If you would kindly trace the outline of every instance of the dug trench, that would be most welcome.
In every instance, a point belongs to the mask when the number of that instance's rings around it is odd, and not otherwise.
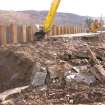
[[[96,58],[99,62],[100,66],[101,64],[104,70],[105,66],[105,45],[104,38],[100,39],[100,37],[91,40],[86,38],[59,38],[54,39],[50,38],[43,41],[39,42],[24,44],[13,45],[5,47],[1,47],[0,50],[0,92],[2,92],[8,89],[10,89],[18,87],[28,85],[29,85],[33,86],[25,90],[18,94],[8,97],[13,100],[12,104],[17,105],[22,105],[26,104],[35,105],[53,105],[58,104],[62,105],[67,104],[96,104],[98,102],[104,103],[105,101],[105,86],[104,82],[101,82],[97,75],[93,72],[91,71],[95,71],[95,69],[91,63],[92,63],[86,44],[88,45],[91,50],[95,53],[96,57]],[[43,91],[42,90],[44,89],[39,90],[35,87],[40,86],[44,86],[48,85],[47,90]],[[73,80],[73,78],[69,78],[72,73],[73,75],[71,76],[77,75],[77,79]],[[40,80],[37,79],[40,77]],[[80,74],[84,74],[84,76],[82,75]]]

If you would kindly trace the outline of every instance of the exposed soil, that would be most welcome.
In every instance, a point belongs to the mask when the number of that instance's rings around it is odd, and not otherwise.
[[[25,85],[30,83],[31,79],[33,65],[37,62],[38,62],[44,67],[48,67],[48,68],[53,65],[59,65],[61,60],[64,61],[73,66],[77,66],[82,67],[84,66],[88,68],[84,71],[84,67],[82,72],[85,72],[89,71],[89,69],[93,69],[90,63],[89,58],[88,51],[85,45],[87,43],[91,49],[91,50],[95,52],[97,58],[103,66],[105,69],[105,46],[104,37],[100,36],[102,37],[97,37],[92,39],[82,38],[71,39],[67,38],[52,39],[48,39],[41,42],[38,42],[19,45],[11,45],[7,47],[4,47],[0,48],[0,88],[1,92],[7,89]],[[8,105],[58,105],[67,105],[78,104],[99,105],[104,105],[105,97],[105,85],[100,83],[97,79],[96,84],[89,85],[78,83],[63,87],[58,85],[57,83],[53,84],[50,84],[47,90],[45,91],[40,91],[36,88],[37,89],[30,88],[26,90],[19,94],[12,96],[11,97],[13,103],[11,104],[5,104]],[[58,74],[62,74],[61,73],[64,69],[65,68],[61,68]]]

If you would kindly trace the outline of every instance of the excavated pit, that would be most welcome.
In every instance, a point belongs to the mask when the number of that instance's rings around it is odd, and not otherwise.
[[[1,48],[0,51],[0,92],[1,92],[8,89],[17,87],[29,84],[30,80],[30,75],[32,75],[31,72],[32,74],[31,70],[32,72],[32,64],[33,64],[30,59],[26,58],[21,59],[22,54],[19,54],[21,55],[15,53],[13,49],[11,51],[11,48]],[[25,57],[24,55],[23,53],[23,57]]]

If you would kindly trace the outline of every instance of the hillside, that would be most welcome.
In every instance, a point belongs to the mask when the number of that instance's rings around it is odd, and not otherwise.
[[[1,10],[0,13],[0,24],[6,24],[14,22],[14,23],[23,24],[38,24],[42,22],[46,16],[47,15],[47,11],[30,11],[32,10],[26,11],[5,11]],[[57,13],[54,23],[57,24],[62,24],[60,25],[69,24],[83,24],[87,17],[85,16],[80,16],[75,14],[69,13]]]
[[[54,22],[57,24],[64,24],[62,25],[67,24],[81,24],[85,22],[83,21],[85,21],[87,17],[85,16],[80,16],[75,14],[69,13],[57,13],[56,17]],[[33,19],[37,19],[36,23],[41,23],[43,21],[47,14],[47,11],[23,11],[19,13],[24,13],[30,15]]]

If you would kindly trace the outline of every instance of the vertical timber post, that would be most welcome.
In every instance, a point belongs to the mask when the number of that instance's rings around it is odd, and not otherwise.
[[[5,45],[3,46],[7,45],[6,32],[6,26],[4,26],[0,25],[0,36],[1,40],[0,38],[1,44],[1,45]]]
[[[23,43],[27,42],[26,31],[26,25],[24,25],[23,24],[22,29],[23,41]]]
[[[54,24],[54,35],[56,35],[56,26]]]
[[[13,37],[13,42],[14,44],[18,43],[17,36],[17,26],[15,24],[11,24],[11,33]]]
[[[69,34],[71,34],[71,26],[69,26]]]

